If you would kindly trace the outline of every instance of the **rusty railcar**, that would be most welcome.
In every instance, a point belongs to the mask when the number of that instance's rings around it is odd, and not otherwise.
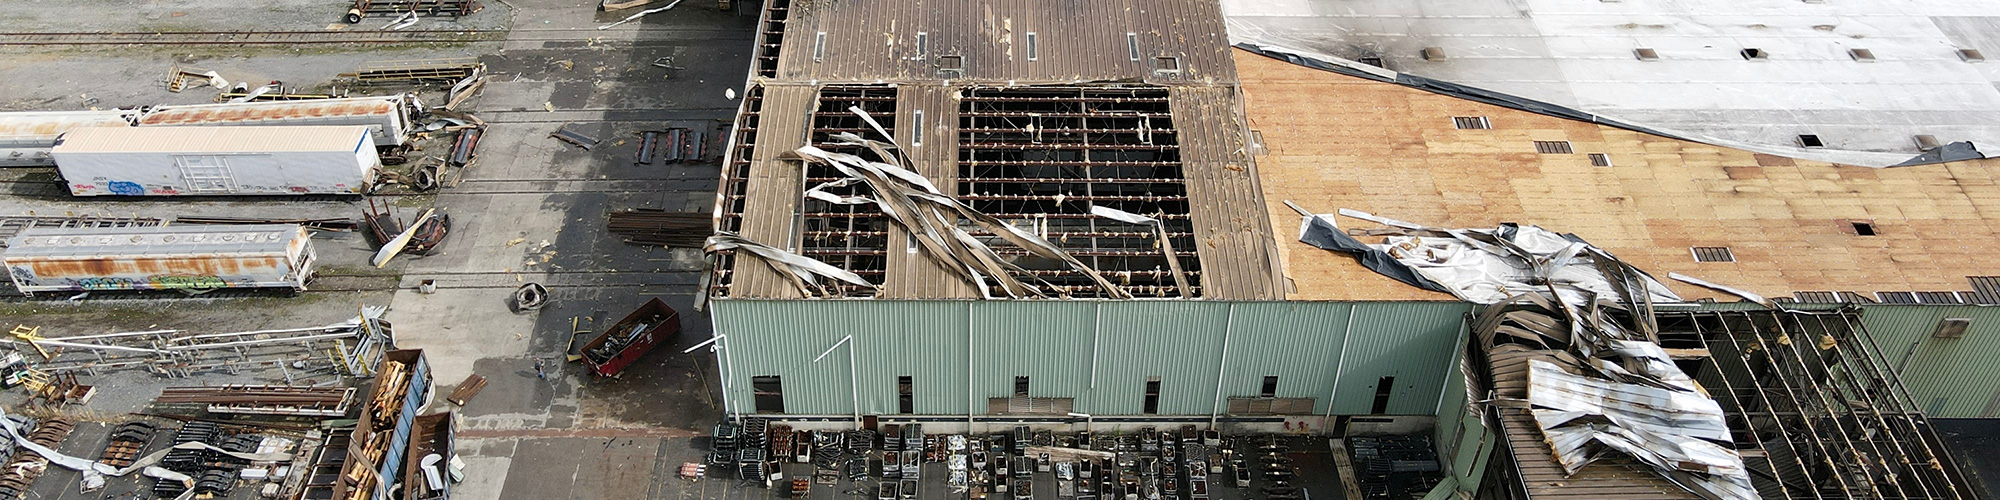
[[[309,234],[302,226],[290,224],[228,226],[179,226],[27,229],[10,239],[0,258],[17,289],[24,294],[110,290],[178,290],[195,292],[228,288],[270,288],[304,290],[317,258]]]

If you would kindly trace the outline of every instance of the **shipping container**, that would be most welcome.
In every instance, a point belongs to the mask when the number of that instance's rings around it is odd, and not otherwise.
[[[51,152],[71,194],[78,196],[280,195],[365,193],[382,164],[369,140],[367,126],[271,126],[247,127],[82,128],[63,135]]]
[[[375,145],[385,147],[402,145],[413,130],[412,124],[423,110],[421,103],[411,93],[390,96],[286,101],[266,101],[235,103],[155,106],[136,119],[139,127],[172,126],[350,126],[368,126]]]
[[[54,165],[50,155],[50,150],[62,134],[78,128],[89,127],[130,127],[139,112],[131,110],[106,110],[102,111],[16,112],[0,113],[0,167],[44,167]]]
[[[0,259],[18,290],[25,294],[106,290],[173,290],[198,291],[228,288],[282,288],[302,291],[313,272],[316,256],[309,234],[302,226],[289,224],[229,226],[169,226],[77,228],[30,228],[11,238]]]

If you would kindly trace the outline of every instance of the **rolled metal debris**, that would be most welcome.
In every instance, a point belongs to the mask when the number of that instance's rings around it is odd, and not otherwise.
[[[547,288],[537,283],[526,283],[517,289],[512,296],[512,304],[515,312],[534,310],[541,308],[546,303],[548,296]]]

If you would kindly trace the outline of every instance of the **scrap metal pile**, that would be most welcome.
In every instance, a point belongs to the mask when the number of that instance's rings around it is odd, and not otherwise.
[[[231,385],[214,387],[165,387],[155,402],[160,405],[193,405],[211,413],[289,415],[335,417],[344,415],[354,399],[356,389],[337,387],[301,387],[254,385]]]
[[[202,334],[170,330],[153,330],[58,337],[0,338],[0,343],[48,354],[34,366],[44,372],[92,371],[142,367],[162,376],[183,377],[199,371],[217,369],[277,368],[289,375],[320,371],[356,376],[367,376],[393,337],[382,317],[386,307],[364,306],[357,317],[340,323],[316,327]],[[294,363],[304,365],[303,372],[290,372]]]
[[[1538,441],[1546,442],[1554,462],[1521,459],[1522,474],[1557,465],[1566,478],[1611,455],[1628,457],[1649,466],[1675,484],[1708,498],[1758,498],[1748,471],[1736,449],[1721,406],[1703,392],[1660,345],[1651,317],[1609,300],[1594,300],[1574,306],[1539,294],[1524,294],[1489,308],[1472,328],[1486,356],[1495,404],[1510,433],[1525,423],[1541,432]]]

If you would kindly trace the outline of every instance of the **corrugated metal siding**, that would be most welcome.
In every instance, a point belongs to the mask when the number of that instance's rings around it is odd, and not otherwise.
[[[1255,396],[1259,394],[1263,376],[1279,376],[1276,397],[1315,397],[1314,413],[1324,413],[1329,403],[1329,392],[1339,367],[1341,347],[1350,319],[1360,305],[1349,303],[1253,302],[1238,304],[1236,313],[1237,321],[1232,343],[1246,348],[1233,350],[1225,373],[1224,396]]]
[[[1109,414],[1139,414],[1142,407],[1146,376],[1161,377],[1159,415],[1208,415],[1214,404],[1215,380],[1223,344],[1223,332],[1228,316],[1229,303],[1216,302],[1150,301],[1104,302],[1103,308],[1101,365],[1097,390],[1078,404],[1081,412]],[[1238,351],[1255,350],[1252,346],[1238,344],[1232,348]]]
[[[1453,302],[1359,302],[1352,337],[1347,341],[1344,370],[1335,396],[1333,414],[1365,414],[1370,412],[1378,381],[1382,377],[1395,376],[1395,384],[1387,410],[1388,414],[1413,415],[1432,415],[1465,313],[1471,310],[1469,304]]]
[[[1916,403],[1929,416],[1939,418],[2000,418],[2000,384],[1993,383],[2000,377],[2000,331],[2000,308],[1972,306],[1904,305],[1871,305],[1863,308],[1862,322],[1880,345],[1888,367],[1905,366],[1901,377]],[[1939,322],[1946,318],[1971,318],[1971,323],[1963,337],[1952,339],[1931,338]],[[1913,344],[1917,347],[1914,354],[1908,354]],[[1902,361],[1907,354],[1908,363]]]
[[[886,300],[774,301],[726,299],[713,302],[717,329],[728,336],[734,364],[731,396],[745,413],[751,411],[751,376],[781,375],[790,414],[850,414],[846,352],[838,349],[817,364],[811,359],[848,334],[855,335],[862,413],[896,413],[895,376],[913,376],[916,413],[954,415],[971,408],[984,415],[986,398],[1012,396],[1014,376],[1030,376],[1030,396],[1075,398],[1077,411],[1106,415],[1140,414],[1147,376],[1161,377],[1160,415],[1206,415],[1215,407],[1218,370],[1231,307],[1236,308],[1221,396],[1255,396],[1264,375],[1280,376],[1278,396],[1320,398],[1318,412],[1333,404],[1335,414],[1367,414],[1377,378],[1398,377],[1390,413],[1430,415],[1447,383],[1442,377],[1458,375],[1450,365],[1466,303],[1372,302],[1047,301],[890,301]],[[1096,389],[1090,388],[1092,329],[1102,314]],[[1341,346],[1351,311],[1356,317],[1345,370],[1339,368]],[[967,393],[966,341],[968,309],[972,320],[972,392]],[[1326,401],[1335,371],[1342,371],[1341,389],[1331,402]]]
[[[1131,0],[1082,2],[1071,0],[997,0],[982,2],[939,0],[840,2],[794,0],[777,71],[779,79],[849,82],[937,80],[939,56],[962,56],[965,80],[1013,81],[1023,84],[1096,80],[1143,80],[1154,83],[1234,81],[1235,77],[1219,3],[1200,0]],[[1154,56],[1180,57],[1179,73],[1156,74],[1151,68]],[[1038,61],[1027,59],[1025,33],[1037,32]],[[1126,33],[1137,34],[1140,61],[1130,60]],[[817,33],[826,32],[825,47],[817,47]],[[918,47],[918,32],[926,33],[924,47]]]
[[[817,105],[818,87],[802,85],[766,85],[754,152],[746,181],[745,198],[750,201],[743,207],[741,236],[761,244],[796,251],[793,229],[803,190],[798,163],[777,158],[802,146],[806,140],[812,111]],[[799,292],[761,259],[740,251],[734,260],[731,295],[745,297],[792,298],[800,296]]]
[[[1191,206],[1189,211],[1203,271],[1203,293],[1204,297],[1253,300],[1282,298],[1273,232],[1269,217],[1245,213],[1238,208],[1266,207],[1249,157],[1244,127],[1240,124],[1233,87],[1174,87],[1171,92],[1170,102],[1178,133],[1186,185]]]
[[[930,180],[944,193],[957,193],[958,119],[958,103],[953,97],[956,89],[932,84],[928,85],[904,85],[897,88],[897,115],[894,121],[899,142],[907,147],[905,152],[915,163],[911,168]],[[883,284],[883,297],[903,299],[946,299],[979,297],[978,291],[958,273],[948,269],[921,251],[911,252],[909,234],[899,224],[889,224],[889,252]],[[923,112],[921,144],[916,143],[916,112]]]

